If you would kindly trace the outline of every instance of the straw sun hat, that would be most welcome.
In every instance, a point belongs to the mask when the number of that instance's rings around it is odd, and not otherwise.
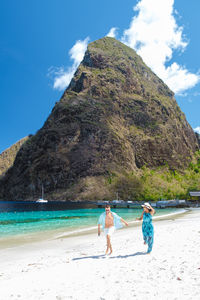
[[[149,203],[147,202],[142,205],[140,206],[145,207],[148,209],[151,209],[151,207]]]

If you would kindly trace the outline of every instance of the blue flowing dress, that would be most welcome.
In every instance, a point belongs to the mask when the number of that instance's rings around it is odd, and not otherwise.
[[[152,217],[150,213],[145,213],[144,211],[143,218],[142,229],[144,242],[147,244],[148,244],[148,248],[147,253],[150,253],[152,250],[154,238],[154,229],[152,223]]]

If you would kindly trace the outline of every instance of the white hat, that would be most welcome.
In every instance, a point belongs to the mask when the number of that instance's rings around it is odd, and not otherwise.
[[[149,203],[147,202],[142,205],[140,206],[145,207],[147,207],[145,208],[151,209],[151,207]]]

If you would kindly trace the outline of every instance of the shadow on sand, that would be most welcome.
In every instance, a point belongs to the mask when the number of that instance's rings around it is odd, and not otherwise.
[[[132,257],[136,256],[145,255],[148,253],[146,252],[135,252],[137,253],[126,255],[121,255],[115,256],[103,255],[105,254],[101,255],[87,256],[82,257],[74,258],[71,260],[75,260],[90,259],[98,259],[102,258],[100,259],[111,258],[109,259],[118,258],[125,258]]]

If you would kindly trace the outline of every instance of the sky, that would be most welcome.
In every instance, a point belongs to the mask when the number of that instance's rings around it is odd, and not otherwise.
[[[200,0],[187,1],[183,0],[103,0],[99,1],[89,0],[70,1],[66,0],[0,0],[0,7],[0,140],[0,153],[20,139],[30,134],[35,134],[43,125],[55,104],[61,97],[83,57],[88,43],[108,35],[116,38],[136,50],[146,63],[175,93],[176,100],[193,129],[200,133],[200,41],[199,36],[200,20],[199,16],[200,6]]]

